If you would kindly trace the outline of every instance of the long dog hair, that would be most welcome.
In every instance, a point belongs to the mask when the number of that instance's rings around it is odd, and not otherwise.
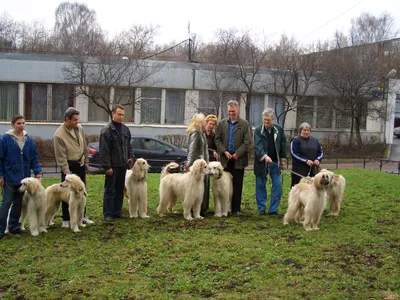
[[[161,177],[159,190],[160,200],[157,212],[160,217],[164,217],[166,212],[172,212],[178,199],[183,199],[183,206],[184,210],[183,215],[185,219],[189,221],[193,219],[191,212],[192,211],[195,219],[200,219],[204,218],[200,214],[201,207],[204,191],[204,176],[208,174],[208,170],[206,161],[202,159],[198,159],[193,164],[187,173],[178,173],[170,174],[168,170],[180,167],[177,163],[171,163],[164,167],[161,173]]]
[[[128,203],[130,218],[137,218],[139,211],[139,216],[142,218],[148,218],[147,211],[147,175],[149,168],[149,166],[146,160],[142,158],[138,158],[130,171],[129,169],[126,174],[125,185],[127,193],[128,199]]]
[[[208,163],[209,173],[213,179],[213,183],[212,188],[214,201],[215,211],[215,217],[227,217],[230,210],[230,206],[233,190],[232,176],[229,172],[225,172],[220,162],[216,161]]]
[[[69,203],[70,224],[71,231],[78,232],[81,230],[78,228],[87,226],[81,222],[84,215],[84,210],[86,203],[86,199],[87,195],[85,186],[79,176],[73,174],[69,174],[65,176],[65,181],[60,184],[53,184],[46,189],[46,211],[45,215],[46,219],[46,225],[51,224],[53,219],[60,207],[62,201]]]
[[[289,194],[288,207],[287,212],[284,217],[284,225],[288,224],[290,220],[294,219],[297,223],[300,222],[302,217],[304,216],[303,225],[306,231],[315,230],[319,230],[318,226],[319,222],[326,205],[327,191],[332,179],[332,172],[320,171],[314,178],[311,184],[305,183],[299,183],[292,188]]]
[[[45,222],[45,200],[46,202],[45,190],[41,183],[41,180],[33,177],[29,177],[21,180],[21,187],[19,188],[19,192],[24,192],[22,202],[21,215],[19,221],[21,225],[20,228],[25,231],[24,224],[28,217],[29,223],[29,229],[32,236],[37,236],[43,232],[47,232]]]
[[[323,169],[320,171],[329,172],[332,174],[331,184],[330,184],[328,189],[327,190],[327,200],[329,200],[330,204],[330,215],[335,217],[339,216],[340,208],[344,193],[346,184],[346,182],[345,178],[341,175],[335,174],[325,169]],[[307,183],[311,184],[313,180],[313,178],[306,177],[301,179],[300,183]]]

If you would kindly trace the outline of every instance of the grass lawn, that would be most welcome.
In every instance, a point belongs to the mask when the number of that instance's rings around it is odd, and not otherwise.
[[[192,298],[247,299],[400,299],[400,176],[365,170],[341,170],[335,172],[343,174],[348,182],[339,218],[328,217],[324,212],[319,231],[307,232],[298,224],[283,225],[282,220],[275,216],[258,216],[255,201],[255,179],[252,171],[245,174],[242,209],[246,217],[213,218],[213,201],[206,219],[188,222],[183,219],[181,202],[177,207],[179,214],[160,219],[157,215],[159,174],[150,174],[148,180],[149,219],[124,219],[111,223],[104,223],[102,215],[102,194],[104,178],[101,174],[88,176],[88,196],[87,207],[88,215],[96,224],[85,228],[78,234],[61,227],[61,216],[55,219],[56,225],[38,237],[33,237],[29,234],[3,238],[0,242],[0,299],[188,299]],[[284,173],[284,193],[280,208],[281,213],[286,211],[290,179],[290,174]],[[44,178],[44,187],[56,182],[60,178]],[[125,198],[124,215],[128,214]]]

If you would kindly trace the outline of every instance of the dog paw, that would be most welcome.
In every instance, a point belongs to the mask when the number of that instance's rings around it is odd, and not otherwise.
[[[199,219],[200,220],[205,218],[201,216],[200,216],[198,216],[194,219]]]
[[[52,226],[56,224],[54,222],[50,222],[48,225],[48,226]]]
[[[213,216],[218,217],[222,217],[222,215],[220,214],[216,214]]]
[[[39,232],[37,231],[32,231],[31,234],[33,236],[38,236],[39,234]]]
[[[146,215],[145,216],[141,216],[141,218],[150,218],[150,216]]]

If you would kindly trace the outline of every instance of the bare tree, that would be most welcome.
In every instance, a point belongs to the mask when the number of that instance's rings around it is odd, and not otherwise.
[[[236,80],[236,87],[237,92],[245,92],[246,96],[243,99],[245,103],[245,111],[246,119],[249,121],[251,100],[255,90],[260,89],[262,85],[261,69],[265,66],[265,62],[268,49],[265,40],[260,45],[257,37],[251,35],[249,31],[239,32],[235,29],[221,30],[223,29],[217,31],[217,40],[216,47],[219,54],[221,64],[228,65],[225,70],[229,75],[229,77]]]
[[[19,34],[19,28],[18,23],[11,19],[10,16],[5,13],[4,14],[0,16],[0,48],[3,49],[16,49],[17,47],[17,42]]]
[[[300,46],[298,42],[292,38],[290,40],[287,36],[283,35],[278,43],[270,52],[268,56],[267,61],[269,67],[268,72],[269,77],[268,81],[264,83],[265,90],[270,94],[276,96],[284,101],[284,108],[282,112],[277,115],[277,121],[282,121],[282,125],[285,125],[286,115],[289,111],[293,110],[300,104],[307,94],[309,90],[317,81],[318,54],[311,53],[314,48],[312,46],[306,47]],[[276,106],[274,111],[278,112]]]
[[[61,52],[82,54],[87,53],[94,53],[97,49],[101,49],[104,45],[103,41],[104,39],[102,31],[96,20],[96,12],[90,9],[84,4],[64,2],[57,7],[55,14],[55,19],[54,34],[57,41],[57,47]]]
[[[362,146],[361,130],[365,123],[367,117],[386,120],[390,117],[385,104],[386,95],[390,88],[387,84],[387,73],[394,67],[387,59],[385,53],[385,45],[382,40],[394,37],[393,20],[390,15],[384,14],[378,18],[364,13],[358,18],[352,21],[352,26],[348,36],[337,31],[330,44],[331,50],[321,53],[322,60],[320,66],[323,74],[320,78],[322,89],[326,97],[332,99],[331,105],[336,113],[343,119],[348,119],[350,123],[350,144],[355,134],[357,146]]]
[[[146,86],[151,86],[157,82],[150,77],[159,71],[162,65],[153,61],[140,59],[141,55],[146,52],[152,42],[153,27],[146,29],[134,27],[126,33],[123,39],[121,35],[115,38],[100,50],[96,49],[93,53],[77,55],[74,56],[74,61],[70,68],[64,68],[64,79],[69,83],[79,85],[78,94],[82,94],[86,96],[96,105],[111,115],[110,99],[109,97],[111,87],[122,88],[124,92],[115,93],[113,104],[130,105],[135,105],[140,99],[135,98],[134,88],[141,84],[146,83]]]

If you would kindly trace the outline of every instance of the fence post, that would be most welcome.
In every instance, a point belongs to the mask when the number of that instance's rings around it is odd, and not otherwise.
[[[338,162],[338,158],[336,158],[336,169],[340,168],[338,167],[339,163]]]
[[[366,169],[366,156],[364,156],[363,169]]]
[[[381,158],[380,163],[380,171],[382,171],[382,165],[383,163]]]

